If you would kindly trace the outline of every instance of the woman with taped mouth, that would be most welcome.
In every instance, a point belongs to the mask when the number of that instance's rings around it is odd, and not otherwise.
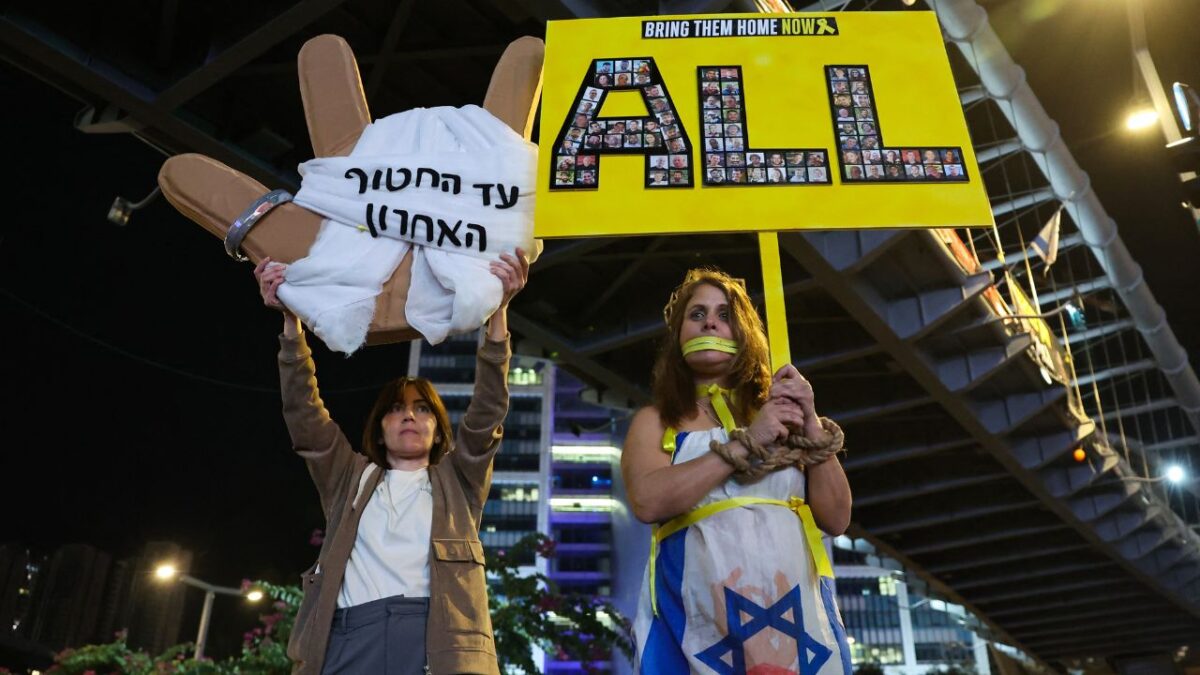
[[[433,385],[425,378],[403,377],[384,385],[368,417],[359,452],[329,415],[318,392],[314,366],[300,321],[275,295],[285,276],[287,266],[265,259],[254,269],[263,303],[284,315],[279,360],[284,419],[296,451],[305,460],[316,487],[326,519],[325,538],[316,565],[303,576],[303,597],[288,649],[298,673],[378,673],[412,675],[429,672],[498,675],[478,525],[490,488],[493,460],[502,438],[502,423],[508,411],[507,375],[510,352],[506,309],[513,296],[525,286],[529,263],[520,248],[490,265],[503,286],[502,302],[487,324],[478,352],[473,397],[457,429],[452,429],[447,411]]]
[[[815,412],[813,388],[791,364],[771,374],[764,327],[741,281],[713,268],[689,271],[663,310],[667,328],[653,371],[653,404],[636,413],[625,441],[622,469],[633,514],[653,526],[651,551],[634,627],[640,673],[644,675],[676,675],[682,673],[803,673],[817,675],[848,675],[853,667],[845,633],[834,599],[831,567],[820,538],[843,534],[850,520],[851,493],[836,454],[843,440],[838,426]]]

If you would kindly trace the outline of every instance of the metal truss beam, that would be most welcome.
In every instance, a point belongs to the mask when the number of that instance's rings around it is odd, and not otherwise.
[[[931,399],[927,396],[915,396],[915,397],[895,399],[885,403],[853,409],[831,412],[830,417],[839,421],[840,424],[859,424],[875,418],[897,413],[930,403]]]
[[[1015,437],[1010,440],[1013,453],[1023,467],[1029,470],[1040,469],[1059,459],[1077,447],[1095,431],[1096,424],[1089,422],[1072,430],[1066,430],[1043,434]]]
[[[1019,195],[1015,195],[1004,201],[994,202],[992,206],[993,216],[997,218],[1012,212],[1029,208],[1057,199],[1057,196],[1052,188],[1044,187]]]
[[[1080,332],[1069,334],[1066,342],[1061,338],[1057,338],[1060,345],[1068,343],[1074,345],[1081,342],[1085,342],[1114,333],[1134,328],[1135,324],[1132,319],[1123,319],[1109,322]]]
[[[945,386],[930,366],[927,355],[917,349],[906,338],[914,332],[897,319],[890,303],[863,279],[841,274],[804,236],[780,235],[780,249],[792,256],[881,346],[884,352],[890,356],[938,402],[955,422],[963,428],[1035,497],[1034,503],[1046,508],[1077,531],[1086,543],[1083,547],[1091,546],[1105,552],[1127,572],[1191,614],[1200,616],[1200,606],[1171,591],[1097,536],[1086,522],[1081,521],[1062,500],[1048,491],[1041,474],[1025,470],[1013,455],[1009,446],[1000,435],[1065,396],[1065,388],[1060,387],[1031,394],[1018,394],[999,400],[972,404]],[[956,519],[951,509],[947,512],[902,524],[899,530],[896,523],[889,526],[893,531],[903,531],[923,521]],[[869,529],[876,536],[884,534],[888,525]],[[968,297],[971,291],[961,288],[959,297]],[[928,571],[937,575],[936,567],[930,565]]]
[[[615,332],[595,338],[575,346],[575,351],[582,356],[589,357],[615,350],[633,343],[652,338],[665,331],[665,324],[660,316],[631,325],[627,330]],[[811,280],[801,280],[784,285],[784,296],[788,297],[814,288],[816,284]],[[761,301],[762,293],[751,294],[751,299],[757,302]]]
[[[1086,544],[1066,544],[1051,546],[1040,545],[1035,543],[1030,549],[1014,550],[1008,550],[1004,553],[985,556],[974,556],[949,562],[929,564],[926,568],[932,573],[941,575],[951,572],[960,573],[965,570],[975,569],[992,565],[1021,561],[1026,561],[1038,558],[1085,550],[1089,548]]]
[[[1143,359],[1120,366],[1102,370],[1093,374],[1087,374],[1077,378],[1075,385],[1081,387],[1087,387],[1094,383],[1104,381],[1113,378],[1157,369],[1157,362],[1152,359]]]
[[[1029,536],[1037,536],[1068,529],[1067,525],[1060,523],[1053,524],[1003,529],[992,529],[984,533],[974,533],[968,536],[942,536],[930,544],[905,547],[905,552],[912,556],[921,556],[956,549],[1011,540]]]
[[[125,111],[147,127],[133,133],[151,144],[170,153],[193,151],[207,155],[261,182],[268,187],[296,189],[296,181],[238,147],[217,140],[194,124],[174,115],[154,104],[155,94],[127,77],[115,67],[80,53],[63,40],[37,25],[8,16],[0,16],[0,57],[27,71],[81,98],[102,99]]]
[[[864,268],[909,235],[910,230],[886,229],[868,229],[866,230],[840,230],[809,232],[803,234],[813,246],[822,252],[835,268],[841,271],[850,271]]]
[[[1096,291],[1111,288],[1113,282],[1107,277],[1100,277],[1078,282],[1073,286],[1063,288],[1043,294],[1039,292],[1039,301],[1043,306],[1047,306],[1072,299],[1077,295],[1086,295]]]
[[[1139,613],[1155,611],[1170,611],[1169,607],[1160,602],[1153,602],[1129,603],[1125,602],[1108,605],[1095,609],[1063,614],[1043,614],[1034,618],[1023,620],[1008,620],[1003,623],[1011,632],[1020,633],[1029,631],[1041,632],[1043,628],[1050,630],[1063,623],[1068,626],[1091,625],[1089,620],[1101,620],[1117,617],[1124,619],[1128,617],[1137,617]]]
[[[168,113],[210,88],[235,71],[290,37],[313,21],[345,2],[345,0],[302,0],[259,27],[208,62],[162,92],[155,101],[155,106],[163,112]]]
[[[922,444],[905,447],[894,447],[883,450],[874,450],[867,452],[857,452],[850,455],[842,462],[845,471],[858,471],[878,467],[892,463],[913,459],[921,458],[939,453],[963,448],[973,444],[972,439],[956,439],[937,443]]]
[[[1018,571],[1011,571],[954,581],[954,587],[960,591],[1002,583],[1015,582],[1023,584],[1029,580],[1049,576],[1065,575],[1101,569],[1111,569],[1115,566],[1111,561],[1103,560],[1098,562],[1078,563],[1070,563],[1035,569],[1024,568]]]
[[[1002,621],[1007,617],[1022,616],[1049,617],[1063,610],[1073,610],[1077,608],[1098,605],[1102,608],[1109,608],[1122,601],[1146,601],[1150,596],[1139,589],[1119,588],[1103,595],[1077,594],[1064,599],[1060,596],[1047,596],[1032,598],[1014,607],[989,611],[987,615]]]
[[[1024,150],[1024,146],[1019,138],[1011,138],[992,143],[976,149],[976,157],[977,161],[980,165],[1006,157]]]
[[[1011,478],[1010,474],[1003,472],[998,473],[987,473],[941,480],[935,480],[908,485],[898,489],[883,491],[874,491],[864,496],[860,496],[855,499],[855,506],[865,507],[942,492],[974,486]]]
[[[614,392],[628,400],[632,404],[645,404],[649,399],[648,393],[627,381],[626,379],[601,365],[594,360],[579,354],[568,340],[509,309],[509,322],[514,332],[530,339],[548,349],[558,352],[560,360],[584,376],[593,380],[606,389]]]
[[[954,509],[944,509],[928,515],[867,527],[868,532],[876,536],[883,536],[912,530],[938,526],[946,523],[963,520],[968,520],[998,513],[1008,513],[1039,506],[1040,502],[1033,500],[1011,503],[998,503],[970,508]]]
[[[1048,593],[1059,592],[1092,592],[1092,590],[1118,585],[1123,580],[1118,576],[1114,575],[1101,578],[1093,578],[1076,581],[1051,583],[1047,584],[1022,584],[1020,589],[980,596],[972,595],[972,601],[979,605],[986,605],[1038,596]]]
[[[1032,335],[1021,333],[999,345],[975,349],[955,356],[949,356],[939,359],[935,365],[938,376],[946,387],[955,392],[962,394],[978,386],[1017,359],[1025,357],[1025,352],[1033,342]]]
[[[979,422],[993,436],[1009,434],[1045,410],[1065,399],[1067,389],[1057,386],[1052,388],[1035,390],[1030,392],[1021,392],[991,399],[971,401],[969,405]]]
[[[1150,444],[1142,446],[1144,451],[1160,451],[1183,447],[1200,446],[1200,436],[1195,435],[1191,435],[1164,441]]]
[[[1017,249],[1005,252],[1005,258],[1008,262],[1001,261],[999,257],[981,263],[982,270],[993,271],[1014,263],[1011,261],[1019,261],[1026,257],[1032,259],[1041,256],[1034,247],[1030,246],[1023,252]],[[1058,251],[1060,256],[1066,251],[1076,248],[1084,243],[1081,234],[1074,233],[1061,238],[1059,242]]]
[[[1106,421],[1114,420],[1120,417],[1126,418],[1174,407],[1179,407],[1180,403],[1175,397],[1168,397],[1147,402],[1136,406],[1122,408],[1119,410],[1114,409],[1104,414],[1103,417]]]

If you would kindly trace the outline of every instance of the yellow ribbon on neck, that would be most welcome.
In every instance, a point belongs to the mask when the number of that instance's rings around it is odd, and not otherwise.
[[[656,584],[656,562],[660,543],[673,534],[718,513],[736,508],[759,504],[788,507],[797,517],[808,545],[815,572],[821,577],[834,578],[834,572],[823,543],[822,533],[816,524],[810,506],[801,497],[791,496],[787,501],[757,497],[741,497],[731,498],[708,504],[653,527],[649,566],[649,575],[652,610],[654,615],[658,615]]]
[[[729,407],[728,401],[732,398],[732,391],[714,383],[706,385],[697,385],[696,390],[697,397],[707,397],[713,408],[722,427],[728,433],[737,427],[736,422]],[[663,451],[673,455],[676,450],[676,440],[677,430],[669,425],[665,430],[662,440],[662,447]]]
[[[697,385],[697,396],[708,398],[722,426],[727,433],[736,428],[736,423],[728,405],[727,397],[732,395],[731,391],[716,384]]]

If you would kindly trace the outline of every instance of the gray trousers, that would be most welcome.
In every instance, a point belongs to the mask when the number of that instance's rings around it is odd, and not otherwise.
[[[322,672],[326,675],[346,674],[421,675],[426,672],[426,625],[430,599],[395,596],[348,608],[336,609]]]

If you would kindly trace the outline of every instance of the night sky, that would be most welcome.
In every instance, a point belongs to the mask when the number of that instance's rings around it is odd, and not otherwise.
[[[308,537],[323,521],[304,463],[292,455],[280,412],[275,358],[280,317],[261,305],[248,265],[225,257],[220,241],[187,220],[160,198],[120,228],[104,220],[115,195],[138,200],[152,190],[163,155],[129,135],[84,135],[72,127],[81,103],[0,62],[0,123],[8,146],[3,223],[0,227],[0,311],[4,313],[0,359],[0,493],[10,512],[0,523],[0,542],[21,541],[47,554],[63,543],[86,542],[120,557],[133,554],[148,540],[172,540],[194,551],[193,574],[212,583],[235,585],[244,577],[289,583],[316,558]],[[1179,204],[1182,192],[1166,167],[1158,133],[1134,140],[1112,132],[1134,94],[1123,3],[1080,2],[1087,10],[1040,2],[986,2],[995,26],[1086,170],[1195,363],[1200,359],[1200,296],[1195,293],[1200,237]],[[372,347],[348,359],[314,345],[326,403],[356,446],[367,411],[380,384],[406,371],[407,346]],[[1194,36],[1200,13],[1193,0],[1153,0],[1151,23],[1152,46],[1164,80],[1185,79],[1200,87],[1200,44]],[[1058,8],[1035,22],[1020,8],[1034,6]]]
[[[72,119],[80,104],[26,76],[0,65],[0,125],[10,130],[20,166],[5,191],[8,207],[0,243],[0,307],[5,314],[0,369],[0,429],[4,429],[0,491],[11,512],[0,527],[0,541],[21,541],[45,553],[64,543],[85,542],[119,556],[134,554],[148,540],[173,540],[194,551],[193,575],[214,583],[236,586],[243,577],[290,583],[315,557],[309,534],[324,521],[303,461],[293,456],[281,416],[275,360],[280,316],[261,305],[248,263],[236,263],[224,255],[220,241],[180,216],[162,198],[136,214],[124,229],[106,222],[107,209],[117,194],[138,200],[152,189],[163,155],[129,136],[86,135],[73,130]],[[314,341],[326,403],[357,445],[363,419],[381,383],[407,369],[407,345],[376,346],[350,359],[326,351]]]

